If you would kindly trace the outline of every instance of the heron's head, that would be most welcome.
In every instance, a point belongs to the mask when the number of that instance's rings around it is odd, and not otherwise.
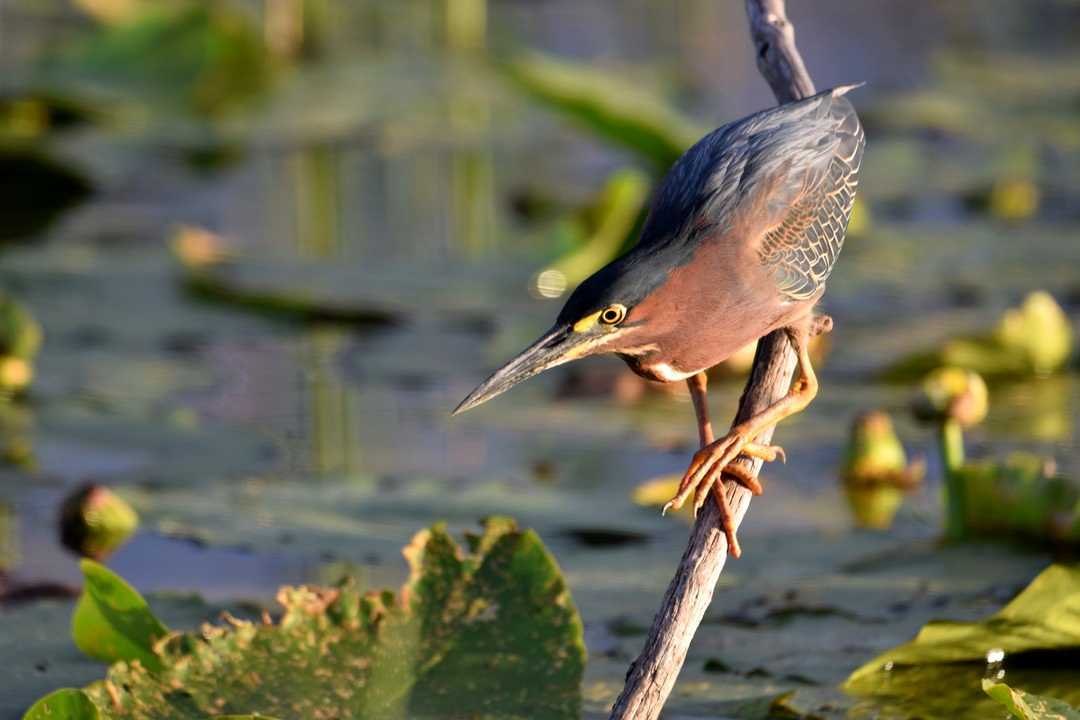
[[[463,400],[453,413],[458,414],[490,400],[523,381],[553,367],[585,357],[602,353],[618,353],[633,354],[650,345],[650,313],[645,311],[643,302],[667,274],[653,271],[643,259],[632,251],[598,271],[575,289],[552,327],[533,343],[496,371]]]

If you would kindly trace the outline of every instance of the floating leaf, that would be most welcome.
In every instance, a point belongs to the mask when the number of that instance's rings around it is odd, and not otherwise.
[[[1080,565],[1055,564],[1046,569],[1019,595],[997,613],[981,622],[961,622],[937,621],[925,625],[914,640],[884,653],[855,671],[845,683],[848,688],[858,692],[873,692],[888,685],[889,671],[902,666],[965,662],[986,662],[989,653],[996,659],[1022,652],[1080,647]]]
[[[1002,705],[1018,720],[1080,720],[1080,712],[1065,702],[1057,699],[1027,693],[1011,687],[1004,683],[983,679],[982,684],[983,690],[993,699]]]
[[[557,565],[534,532],[518,530],[511,519],[488,519],[481,534],[467,536],[467,551],[456,544],[441,524],[417,534],[404,552],[412,573],[400,593],[360,593],[350,581],[336,588],[284,587],[277,597],[286,609],[279,624],[245,622],[234,618],[227,627],[205,626],[200,633],[175,634],[153,646],[155,665],[133,652],[139,663],[116,662],[105,679],[86,690],[105,718],[202,718],[208,715],[260,712],[280,717],[579,717],[585,653],[581,622]],[[101,585],[104,568],[87,562],[88,587]],[[125,586],[111,590],[132,606],[134,592]],[[120,581],[109,573],[106,581]]]
[[[641,85],[586,66],[537,54],[530,54],[516,59],[507,66],[509,77],[533,97],[575,119],[602,138],[631,150],[653,164],[656,172],[665,172],[683,152],[707,132],[708,128],[703,128],[685,118],[661,99],[643,90]]]
[[[84,691],[76,689],[62,689],[54,692],[36,702],[23,716],[23,720],[97,720],[100,716],[97,708]]]
[[[80,564],[84,576],[85,586],[72,619],[72,632],[76,646],[87,655],[107,662],[124,661],[138,661],[145,668],[155,672],[161,668],[161,660],[153,649],[156,642],[167,634],[169,630],[153,615],[143,597],[120,577],[96,562],[85,558]]]

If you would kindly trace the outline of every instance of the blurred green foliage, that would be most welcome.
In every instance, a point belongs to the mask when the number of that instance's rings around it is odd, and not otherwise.
[[[32,382],[34,374],[34,361],[42,343],[43,333],[40,325],[25,305],[0,292],[0,392],[9,394],[23,392]]]
[[[1063,544],[1080,543],[1080,485],[1056,474],[1053,461],[1030,453],[1015,452],[1002,461],[989,460],[970,462],[965,455],[963,429],[983,422],[989,411],[989,398],[986,386],[977,373],[954,367],[943,367],[928,375],[914,404],[915,415],[937,427],[946,491],[946,535],[953,540],[974,536],[1026,538],[1040,543]]]
[[[526,54],[509,61],[505,66],[507,77],[541,103],[569,116],[600,138],[631,151],[650,164],[656,175],[661,175],[695,142],[709,130],[684,117],[663,100],[651,94],[639,85],[588,66],[539,54]]]
[[[1017,378],[1047,375],[1061,370],[1072,355],[1074,339],[1070,320],[1049,293],[1038,291],[1029,294],[1020,306],[1006,311],[992,332],[948,340],[939,349],[912,354],[891,365],[883,374],[887,380],[899,382],[912,380],[939,366],[947,365],[972,370],[988,378]]]
[[[970,462],[952,470],[953,481],[959,484],[964,495],[964,523],[968,532],[989,537],[1021,537],[1044,543],[1080,545],[1080,485],[1068,478],[1057,474],[1053,462],[1044,457],[1024,452],[1013,452],[1003,461]]]
[[[560,295],[568,288],[574,287],[621,252],[635,235],[643,220],[650,191],[649,177],[637,170],[628,168],[613,173],[591,203],[564,217],[560,224],[559,232],[576,247],[555,261],[538,275],[536,284],[540,295],[551,297]]]
[[[63,88],[76,96],[110,98],[133,103],[146,113],[161,115],[184,114],[214,118],[246,105],[268,88],[274,75],[273,64],[252,14],[234,3],[181,1],[160,4],[140,3],[113,22],[102,24],[88,36],[46,60],[45,75],[56,87]]]

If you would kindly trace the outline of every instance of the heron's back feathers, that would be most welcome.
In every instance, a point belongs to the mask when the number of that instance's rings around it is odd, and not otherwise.
[[[695,246],[709,237],[735,238],[753,246],[760,262],[767,268],[782,295],[795,300],[806,299],[820,293],[840,251],[853,204],[865,138],[854,108],[843,95],[856,86],[842,86],[797,102],[762,111],[712,132],[696,144],[673,166],[657,194],[636,252],[671,254],[674,263],[694,252]]]

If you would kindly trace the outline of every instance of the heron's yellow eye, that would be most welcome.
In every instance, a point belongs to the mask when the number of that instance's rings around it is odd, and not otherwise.
[[[624,320],[627,312],[625,306],[618,304],[614,304],[603,310],[600,314],[599,319],[602,324],[609,326],[616,326]]]

